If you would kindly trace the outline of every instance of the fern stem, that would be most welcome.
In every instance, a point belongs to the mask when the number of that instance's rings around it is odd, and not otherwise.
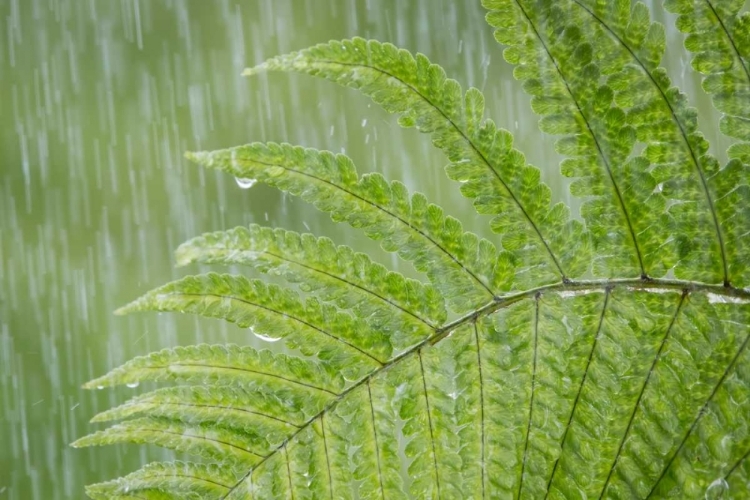
[[[560,458],[563,453],[568,433],[586,381],[588,377],[588,373],[599,338],[601,333],[605,315],[609,301],[610,289],[606,289],[604,301],[598,323],[597,329],[594,335],[592,344],[581,381],[574,401],[568,419],[560,444],[560,454],[555,461],[549,478],[547,484],[544,500],[548,498],[550,491],[559,463]]]
[[[520,500],[523,489],[524,476],[528,453],[528,449],[532,427],[535,391],[536,387],[538,347],[539,302],[540,292],[535,297],[535,305],[533,329],[533,359],[531,379],[531,390],[528,415],[528,419],[524,447],[517,498]]]

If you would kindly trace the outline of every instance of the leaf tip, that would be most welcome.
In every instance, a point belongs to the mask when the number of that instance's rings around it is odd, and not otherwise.
[[[187,265],[191,264],[197,261],[197,253],[194,247],[187,242],[181,245],[175,250],[174,255],[176,267],[183,267]]]
[[[195,163],[202,165],[209,165],[211,158],[211,152],[207,151],[187,151],[184,155],[186,159]]]
[[[258,75],[258,74],[267,72],[268,68],[265,62],[260,64],[252,67],[245,68],[242,73],[242,76],[248,77]]]

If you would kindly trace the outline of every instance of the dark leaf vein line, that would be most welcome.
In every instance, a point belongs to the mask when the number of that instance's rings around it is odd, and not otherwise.
[[[746,336],[744,341],[720,378],[709,396],[696,415],[690,427],[677,448],[663,469],[659,477],[651,489],[646,499],[652,498],[658,487],[675,460],[682,450],[688,439],[692,434],[715,396],[726,379],[734,368],[737,362],[747,346],[750,339],[750,331]]]
[[[473,326],[477,352],[477,360],[479,383],[480,409],[480,432],[481,468],[482,498],[486,498],[486,488],[485,484],[486,478],[485,451],[485,426],[484,389],[482,368],[481,353],[477,323],[476,318],[473,322]]]
[[[215,485],[227,489],[227,490],[231,488],[231,486],[222,483],[211,479],[199,476],[189,474],[179,473],[168,473],[170,474],[161,475],[157,474],[153,475],[144,475],[137,478],[140,480],[152,480],[150,479],[160,480],[166,477],[171,477],[191,479]]]
[[[322,437],[324,446],[324,450],[326,461],[326,465],[330,496],[331,500],[333,500],[333,486],[331,469],[330,464],[329,454],[325,429],[325,414],[323,411],[320,415],[320,420],[322,432]]]
[[[172,402],[167,402],[165,403],[159,403],[159,407],[171,406],[175,406],[195,408],[206,408],[231,411],[236,411],[267,418],[296,428],[300,428],[300,426],[289,421],[264,413],[250,410],[233,406],[188,403]]]
[[[721,18],[718,14],[714,6],[710,0],[705,0],[713,15],[714,15],[722,30],[725,34],[729,42],[738,61],[740,66],[743,70],[747,79],[750,85],[750,71],[744,62],[740,54],[739,48],[737,46],[734,39],[730,35],[729,31]]]
[[[433,426],[429,400],[427,385],[421,350],[417,350],[417,354],[419,359],[421,375],[426,406],[432,451],[437,491],[437,498],[441,498],[440,489],[440,485],[438,464],[436,450]]]
[[[750,457],[750,448],[744,455],[740,457],[737,461],[730,469],[724,477],[724,481],[728,481],[730,477],[739,467],[742,463]]]
[[[660,358],[672,330],[685,301],[688,292],[686,290],[681,296],[674,314],[668,326],[649,370],[640,391],[637,399],[635,403],[626,428],[609,471],[599,498],[604,498],[610,483],[612,477],[632,427],[642,399],[652,375]]]
[[[528,414],[528,421],[526,431],[523,455],[522,460],[517,498],[521,499],[525,469],[528,453],[528,449],[532,427],[534,402],[537,370],[538,342],[539,305],[540,294],[537,294],[535,298],[535,307],[533,329],[533,361],[531,379],[531,390]]]
[[[382,478],[382,474],[378,438],[375,417],[374,408],[371,391],[370,381],[368,379],[367,384],[368,395],[373,431],[377,464],[379,484],[382,498],[385,500],[385,496]]]
[[[591,127],[590,121],[584,113],[583,109],[579,103],[559,65],[531,18],[521,4],[519,0],[515,0],[518,6],[554,67],[566,89],[573,103],[586,125],[587,130],[596,147],[598,155],[601,159],[611,183],[624,217],[631,239],[633,243],[642,276],[646,276],[646,273],[635,230],[630,219],[630,216],[624,202],[624,198],[616,181],[609,162],[603,150],[599,139],[596,135]]]
[[[546,500],[551,490],[551,488],[560,460],[564,453],[568,432],[571,427],[573,419],[581,397],[583,389],[587,380],[588,374],[602,329],[605,315],[607,309],[611,291],[608,287],[605,292],[604,302],[602,308],[596,332],[594,333],[592,344],[580,384],[561,440],[561,449],[560,454],[554,463],[547,485],[545,496]]]
[[[159,434],[165,434],[202,440],[228,446],[228,447],[233,448],[264,460],[267,456],[262,455],[232,443],[225,441],[200,435],[185,433],[170,431],[161,429],[145,428],[140,428],[139,431],[147,432],[151,432]]]
[[[286,467],[288,478],[288,484],[291,497],[291,500],[294,500],[294,489],[292,480],[292,476],[289,457],[288,447],[285,443],[284,452]]]

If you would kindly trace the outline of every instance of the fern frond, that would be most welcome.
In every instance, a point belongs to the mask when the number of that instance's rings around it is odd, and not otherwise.
[[[613,89],[601,79],[627,63],[628,53],[617,48],[610,37],[587,18],[589,14],[572,1],[556,2],[525,0],[486,0],[482,3],[489,11],[487,21],[496,28],[495,37],[499,42],[509,46],[504,52],[505,59],[516,66],[513,76],[524,82],[523,89],[532,96],[532,110],[543,117],[539,121],[541,131],[562,136],[556,143],[557,151],[568,157],[562,164],[563,175],[576,178],[571,187],[572,194],[585,198],[581,211],[600,257],[594,265],[595,274],[609,277],[616,268],[622,276],[662,276],[677,262],[679,250],[671,238],[665,216],[666,202],[648,168],[648,159],[631,156],[637,135],[626,114],[614,101]],[[649,65],[659,58],[652,55]],[[659,46],[658,40],[648,46]]]
[[[209,500],[221,498],[239,478],[230,468],[220,466],[216,464],[201,464],[176,461],[178,462],[158,462],[148,464],[139,470],[116,480],[87,486],[86,493],[94,500],[109,500],[113,498],[136,498],[144,489],[148,495],[149,490],[162,491],[169,491],[173,495],[180,498],[199,498]]]
[[[459,83],[446,77],[442,67],[431,63],[423,54],[413,55],[390,44],[356,38],[349,40],[331,42],[270,59],[258,66],[245,70],[245,76],[265,71],[296,71],[327,79],[357,89],[388,111],[400,115],[399,124],[415,128],[431,135],[433,142],[452,161],[446,170],[451,179],[461,182],[461,193],[472,200],[478,212],[492,215],[491,228],[502,237],[503,248],[511,253],[518,264],[517,271],[518,286],[536,286],[582,275],[588,266],[588,250],[581,226],[569,220],[568,210],[562,203],[550,208],[550,190],[540,180],[538,169],[526,164],[523,154],[512,147],[513,139],[509,131],[498,129],[492,121],[484,119],[484,96],[474,87],[464,93]]]
[[[255,390],[248,390],[238,387],[212,385],[210,386],[188,386],[163,388],[134,398],[122,405],[96,415],[91,422],[103,422],[127,418],[138,415],[160,417],[192,423],[197,423],[210,421],[264,437],[270,444],[279,444],[303,424],[310,416],[301,412],[308,409],[305,400],[295,399],[293,393],[280,391],[273,393]]]
[[[151,444],[223,463],[238,468],[248,468],[260,462],[264,457],[265,450],[258,448],[259,442],[242,431],[210,423],[194,425],[175,420],[152,417],[145,417],[124,422],[81,438],[71,445],[77,447],[99,446],[120,443]]]
[[[283,277],[293,283],[298,283],[302,290],[344,309],[351,309],[357,317],[366,318],[371,328],[389,333],[389,339],[396,352],[412,346],[430,335],[446,318],[443,297],[432,287],[388,271],[364,254],[356,253],[346,246],[335,246],[330,239],[278,229],[267,228],[252,224],[248,228],[240,227],[228,231],[205,234],[181,245],[175,254],[179,266],[194,262],[249,265],[262,272]]]
[[[316,362],[282,354],[276,354],[266,350],[258,351],[250,347],[231,345],[207,345],[203,344],[163,350],[133,359],[103,376],[93,380],[83,386],[88,389],[101,388],[124,384],[135,384],[147,381],[158,381],[173,380],[198,385],[216,385],[237,387],[248,390],[262,390],[272,395],[278,391],[282,400],[290,404],[296,401],[305,402],[304,406],[295,405],[296,410],[306,414],[319,408],[342,390],[344,382],[339,374],[332,373]]]
[[[423,56],[361,39],[329,43],[268,61],[246,73],[270,70],[299,71],[357,88],[408,125],[427,133],[450,160],[448,171],[481,213],[490,214],[501,248],[468,232],[424,197],[373,173],[360,178],[347,157],[283,144],[253,144],[221,151],[188,154],[199,163],[240,177],[256,179],[307,200],[336,220],[356,227],[427,274],[431,285],[409,280],[328,239],[256,226],[203,235],[178,248],[178,263],[241,264],[285,279],[304,293],[242,277],[212,274],[184,278],[155,290],[118,311],[180,311],[226,320],[261,336],[283,339],[300,353],[285,355],[230,345],[170,349],[136,359],[87,384],[86,388],[174,380],[183,385],[156,389],[94,417],[94,421],[126,420],[74,442],[75,447],[128,442],[155,444],[201,457],[216,464],[151,464],[125,478],[89,488],[94,499],[249,500],[287,498],[688,498],[749,497],[750,488],[750,141],[733,144],[728,165],[720,167],[697,128],[697,114],[659,66],[664,50],[664,31],[642,3],[625,0],[484,0],[490,23],[531,99],[543,132],[557,135],[563,173],[574,178],[573,193],[584,198],[582,211],[587,227],[571,221],[563,204],[550,207],[549,190],[512,144],[511,135],[485,120],[483,97],[476,89],[464,90]],[[705,9],[694,16],[682,11],[690,1],[670,0],[699,50],[696,65],[707,73],[731,136],[743,140],[747,88],[735,86],[733,68],[744,63],[748,19],[735,0],[705,0]],[[707,56],[734,43],[733,67]],[[578,279],[591,268],[601,279]],[[445,304],[461,314],[446,320]]]
[[[492,243],[464,230],[460,222],[444,215],[442,209],[430,203],[419,193],[410,196],[405,186],[398,182],[388,183],[380,174],[368,174],[359,178],[350,159],[345,156],[287,145],[257,143],[235,148],[211,152],[189,153],[187,157],[207,167],[226,171],[238,177],[256,179],[312,202],[320,210],[329,213],[334,221],[345,221],[354,227],[362,228],[370,238],[380,241],[382,247],[413,263],[418,270],[424,272],[457,312],[462,312],[487,302],[508,283],[512,274],[512,264],[506,254],[499,254]]]
[[[380,365],[391,356],[392,348],[385,332],[375,331],[362,320],[338,311],[335,307],[321,303],[313,297],[303,302],[295,292],[278,286],[238,276],[213,274],[197,276],[190,276],[155,289],[116,312],[123,314],[138,311],[170,311],[196,314],[225,320],[234,323],[243,328],[251,328],[253,332],[275,339],[284,338],[289,346],[301,349],[304,354],[326,359],[331,370],[342,370],[345,377],[352,380],[357,379],[374,367]]]
[[[575,5],[589,16],[590,21],[597,29],[587,31],[595,52],[594,59],[599,61],[606,84],[612,90],[615,104],[625,112],[625,122],[634,128],[638,141],[646,145],[643,155],[649,162],[648,168],[657,188],[649,192],[633,192],[628,195],[644,205],[645,209],[662,215],[658,225],[654,226],[644,239],[644,258],[663,260],[662,271],[676,263],[675,275],[681,278],[717,283],[730,281],[724,240],[726,229],[721,226],[716,214],[716,196],[706,180],[718,167],[717,160],[707,153],[708,145],[697,127],[697,111],[688,105],[687,97],[673,86],[665,70],[659,66],[665,47],[664,27],[659,23],[650,22],[650,14],[645,4],[638,2],[631,8],[622,2],[619,9],[591,0],[575,0]],[[578,9],[572,7],[561,10],[568,16]],[[648,262],[648,268],[659,269],[658,262]],[[569,23],[580,22],[574,14]]]

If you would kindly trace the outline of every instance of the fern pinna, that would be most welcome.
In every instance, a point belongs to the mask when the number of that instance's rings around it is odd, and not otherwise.
[[[423,131],[450,161],[445,171],[480,213],[491,215],[492,241],[477,237],[423,196],[375,173],[360,176],[347,156],[282,144],[259,143],[187,156],[203,166],[263,182],[308,201],[413,264],[429,281],[410,280],[327,238],[256,226],[202,235],[177,249],[178,263],[240,264],[287,280],[287,287],[241,276],[212,274],[189,277],[158,288],[119,311],[179,311],[224,319],[263,335],[283,339],[300,357],[232,345],[181,347],[140,357],[87,384],[92,387],[170,379],[180,383],[144,394],[93,419],[124,422],[76,441],[75,447],[125,442],[152,443],[202,457],[198,462],[154,463],[120,479],[88,487],[93,499],[469,498],[750,498],[750,28],[750,16],[737,0],[665,0],[665,9],[675,14],[704,87],[722,116],[719,129],[732,141],[725,164],[712,155],[698,129],[697,114],[660,65],[665,47],[664,26],[651,20],[647,6],[627,0],[484,0],[488,21],[530,100],[542,131],[555,136],[563,175],[573,178],[570,192],[583,200],[577,219],[564,204],[551,205],[549,189],[513,144],[512,135],[484,117],[484,98],[476,88],[466,91],[428,59],[387,44],[359,39],[332,42],[271,59],[245,72],[297,71],[355,88],[399,118],[399,124]]]

